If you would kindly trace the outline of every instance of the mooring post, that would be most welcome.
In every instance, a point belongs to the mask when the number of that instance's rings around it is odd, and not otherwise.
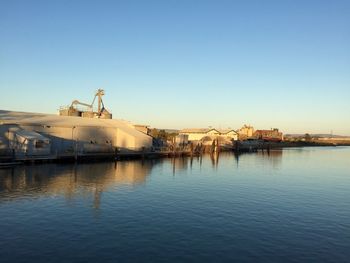
[[[75,162],[77,162],[78,158],[78,148],[77,141],[75,141]]]

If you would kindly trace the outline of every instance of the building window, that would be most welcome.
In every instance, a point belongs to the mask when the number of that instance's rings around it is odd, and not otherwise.
[[[35,148],[44,148],[45,146],[45,142],[40,140],[36,141],[35,142]]]

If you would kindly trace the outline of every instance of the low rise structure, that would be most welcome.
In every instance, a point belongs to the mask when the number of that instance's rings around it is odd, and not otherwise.
[[[222,129],[218,130],[220,134],[220,136],[228,138],[235,140],[238,140],[238,134],[235,130],[231,129],[221,130]]]
[[[282,141],[283,139],[283,133],[281,132],[276,128],[273,128],[269,130],[256,130],[253,135],[254,138],[259,139],[265,140],[268,141]]]
[[[8,141],[8,145],[11,150],[18,155],[22,155],[23,156],[27,155],[32,156],[38,156],[49,155],[51,150],[51,144],[49,139],[38,133],[33,131],[24,130],[16,127],[12,127],[14,128],[9,128],[7,136]]]
[[[248,125],[244,124],[246,125],[244,125],[238,130],[237,131],[239,140],[244,140],[252,137],[254,133],[254,128],[252,126]]]
[[[201,128],[199,129],[184,129],[179,131],[180,136],[181,135],[188,135],[188,140],[191,141],[198,141],[203,139],[204,138],[211,138],[220,137],[225,138],[231,140],[236,140],[238,139],[238,135],[236,131],[232,129],[228,129],[224,130],[212,128]]]
[[[184,129],[179,131],[179,134],[184,134],[188,135],[188,140],[191,141],[198,141],[202,139],[203,137],[208,136],[216,136],[220,135],[220,132],[217,130],[213,128],[197,128],[195,129]]]

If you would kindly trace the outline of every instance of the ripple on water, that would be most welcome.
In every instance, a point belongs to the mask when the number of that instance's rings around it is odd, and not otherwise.
[[[0,170],[0,250],[1,262],[35,262],[39,261],[58,262],[67,261],[71,262],[104,261],[111,262],[150,261],[215,261],[316,262],[346,262],[350,256],[349,248],[350,240],[350,173],[349,164],[350,148],[311,148],[271,151],[270,155],[259,153],[236,156],[225,152],[214,160],[208,156],[193,159],[187,158],[118,162],[71,165],[53,164],[26,166]]]

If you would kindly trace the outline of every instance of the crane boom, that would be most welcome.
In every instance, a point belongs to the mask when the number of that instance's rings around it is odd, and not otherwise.
[[[81,102],[77,100],[74,100],[71,105],[72,108],[74,104],[75,105],[82,105],[92,109],[92,103],[91,105],[86,103]]]
[[[105,108],[102,98],[105,94],[103,89],[98,89],[95,94],[95,95],[91,104],[85,103],[78,100],[73,100],[70,106],[60,108],[60,115],[67,116],[76,116],[94,118],[99,118],[110,119],[112,118],[112,114]],[[77,108],[77,105],[81,105],[87,107],[85,110]],[[97,112],[94,111],[94,105],[97,98]]]

